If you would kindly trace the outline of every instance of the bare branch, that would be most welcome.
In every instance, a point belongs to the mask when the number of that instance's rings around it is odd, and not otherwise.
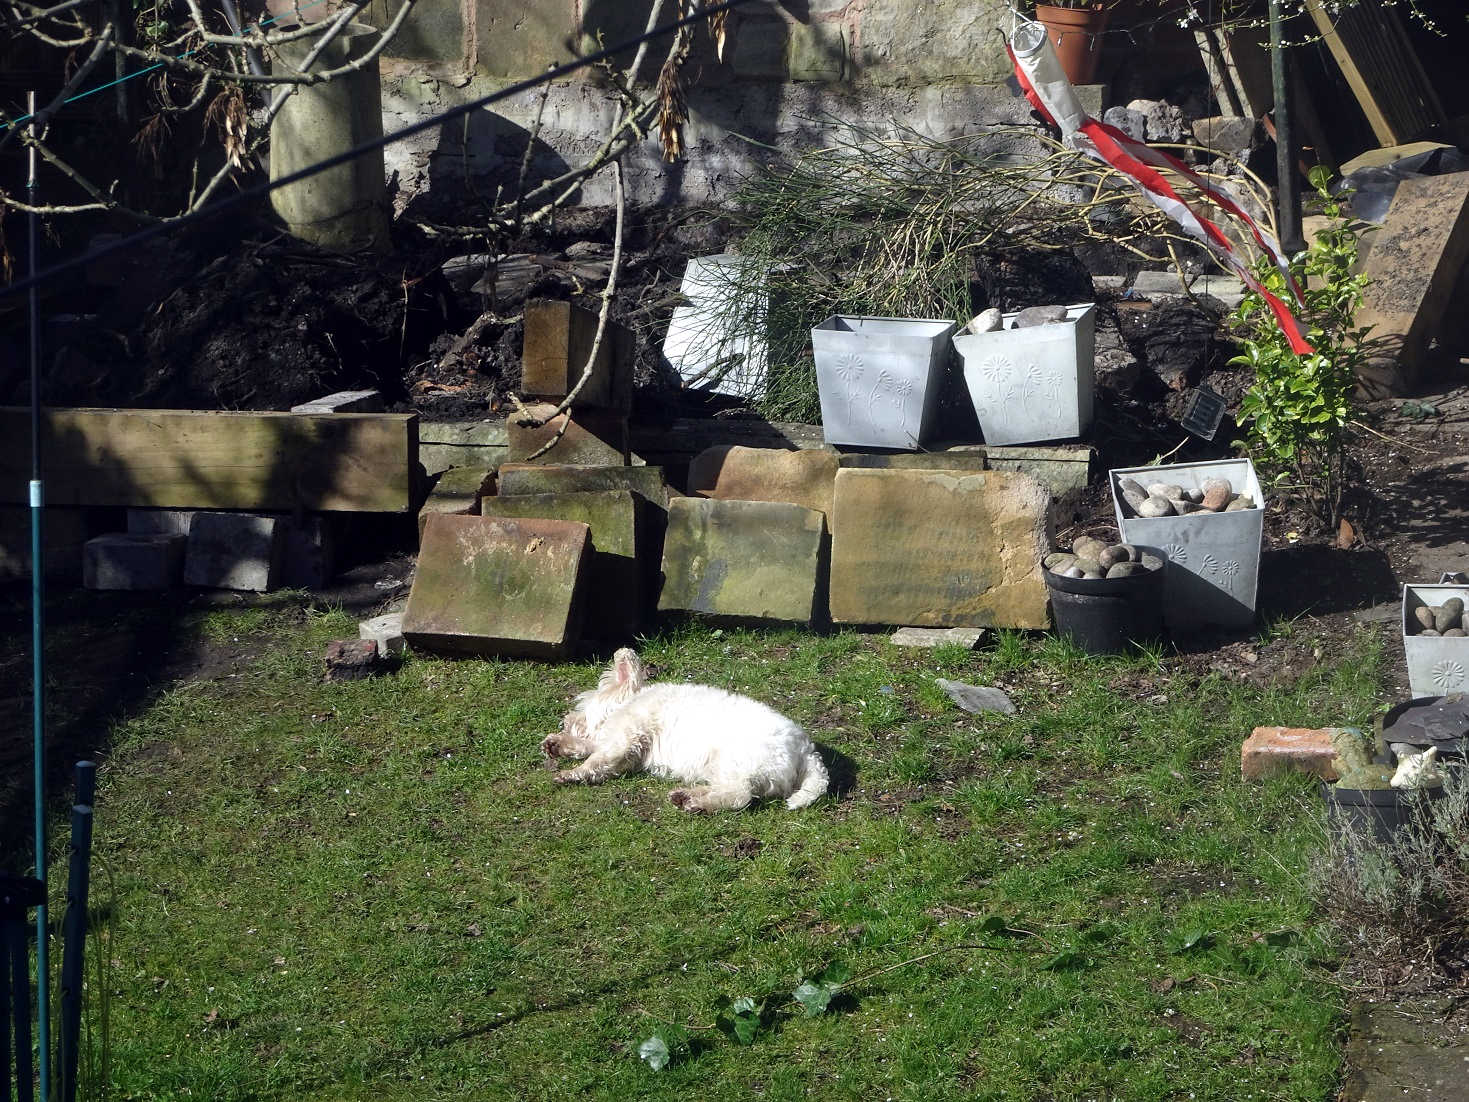
[[[115,33],[115,26],[109,22],[102,31],[92,52],[61,89],[47,104],[35,113],[30,123],[32,129],[44,131],[52,115],[60,108],[108,51]],[[0,151],[20,132],[20,124],[12,121],[6,133],[0,136]]]

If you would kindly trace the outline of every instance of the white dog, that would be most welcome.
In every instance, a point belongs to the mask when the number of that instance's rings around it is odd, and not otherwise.
[[[702,787],[674,789],[669,798],[674,805],[690,813],[742,808],[758,797],[785,798],[787,807],[795,810],[815,802],[827,789],[828,772],[809,737],[799,725],[756,700],[710,686],[691,684],[662,684],[645,687],[642,663],[631,649],[618,650],[595,690],[580,694],[563,721],[563,730],[544,739],[540,747],[548,759],[585,758],[581,765],[555,774],[557,783],[600,783],[608,778],[641,770]]]

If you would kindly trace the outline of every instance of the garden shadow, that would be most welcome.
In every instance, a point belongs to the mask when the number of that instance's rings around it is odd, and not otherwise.
[[[1262,552],[1256,606],[1258,621],[1347,612],[1368,608],[1394,599],[1401,590],[1385,553],[1375,549],[1348,551],[1329,546],[1311,545],[1266,550]]]

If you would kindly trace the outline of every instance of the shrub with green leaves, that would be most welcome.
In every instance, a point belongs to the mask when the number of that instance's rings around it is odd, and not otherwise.
[[[1251,368],[1256,378],[1241,400],[1238,419],[1246,431],[1245,447],[1273,485],[1299,493],[1314,516],[1331,529],[1340,522],[1357,372],[1367,355],[1362,344],[1368,331],[1353,322],[1368,279],[1354,273],[1362,224],[1345,215],[1341,200],[1329,192],[1329,174],[1319,166],[1310,173],[1324,213],[1331,221],[1290,264],[1295,280],[1303,290],[1304,306],[1299,315],[1314,353],[1297,357],[1260,294],[1249,293],[1232,316],[1244,351],[1229,362]],[[1267,262],[1261,265],[1260,282],[1274,294],[1288,296],[1284,275]]]

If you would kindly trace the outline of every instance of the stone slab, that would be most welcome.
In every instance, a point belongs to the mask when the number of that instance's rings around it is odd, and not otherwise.
[[[629,490],[661,506],[666,506],[670,492],[664,480],[662,467],[654,465],[630,466],[607,466],[506,463],[498,469],[498,495],[505,496],[527,494],[589,492],[612,490]]]
[[[831,452],[812,450],[786,450],[725,445],[707,449],[691,460],[687,478],[687,490],[691,496],[733,500],[788,502],[818,511],[829,518],[832,512],[835,479],[839,464],[838,456]]]
[[[458,654],[561,658],[573,651],[580,634],[583,565],[591,548],[589,526],[570,521],[441,515],[428,518],[414,581],[403,615],[403,636],[412,647]]]
[[[630,638],[641,625],[643,606],[643,565],[640,561],[641,543],[647,528],[639,513],[649,507],[644,499],[627,490],[594,491],[486,497],[481,504],[484,517],[537,518],[581,522],[589,527],[591,544],[585,582],[583,636],[604,641],[620,641]]]
[[[986,634],[984,628],[928,628],[904,627],[893,633],[889,640],[892,645],[919,648],[934,648],[942,646],[958,646],[971,650],[975,649]]]
[[[508,442],[508,428],[504,419],[462,422],[426,422],[420,425],[420,444],[430,444],[486,447],[505,446]]]
[[[1396,1102],[1407,1098],[1417,1102],[1463,1102],[1466,1096],[1466,1074],[1469,1070],[1469,1022],[1463,1012],[1462,999],[1450,993],[1409,997],[1395,1002],[1358,1002],[1352,1007],[1350,1033],[1346,1049],[1346,1073],[1339,1098],[1344,1102]]]
[[[420,446],[420,462],[426,476],[431,477],[455,467],[493,469],[505,462],[510,451],[506,445],[481,446],[434,443]]]
[[[1326,781],[1335,781],[1338,773],[1332,763],[1338,757],[1332,745],[1333,729],[1301,729],[1276,727],[1256,727],[1241,746],[1241,775],[1243,780],[1258,780],[1278,772],[1300,772],[1317,776]]]
[[[433,514],[479,515],[481,498],[485,495],[495,493],[495,472],[490,469],[470,467],[455,467],[443,472],[418,513],[418,531],[421,542],[427,518]]]
[[[1048,628],[1049,624],[1047,593],[1038,564],[1051,545],[1051,496],[1038,481],[1022,473],[847,469],[837,474],[833,534],[830,598],[832,619],[838,623],[952,627]]]
[[[380,615],[359,623],[359,639],[374,641],[379,654],[386,656],[402,654],[406,648],[403,630],[403,613],[399,611]]]
[[[83,584],[87,589],[104,590],[159,591],[177,586],[182,580],[183,560],[187,536],[175,533],[136,534],[114,533],[95,537],[84,544]]]
[[[292,407],[291,413],[335,413],[358,412],[364,413],[383,412],[385,407],[381,392],[373,389],[338,392]]]
[[[522,362],[522,392],[527,395],[559,401],[570,393],[585,371],[596,337],[598,314],[565,301],[541,300],[526,304],[524,315],[524,336]],[[592,374],[571,405],[573,409],[608,408],[626,412],[631,406],[632,378],[631,366],[621,354],[630,349],[630,336],[623,326],[609,320],[592,366]]]
[[[1086,445],[1032,446],[972,445],[962,444],[923,453],[845,453],[840,456],[840,466],[844,468],[903,470],[1006,471],[1028,474],[1043,484],[1055,498],[1060,499],[1087,489],[1096,450]]]
[[[522,423],[513,415],[507,423],[508,435],[507,461],[514,463],[605,466],[629,464],[627,420],[624,415],[586,410],[562,413],[552,418],[555,404],[536,404],[527,407],[527,413],[534,419],[548,418],[543,425],[535,426]],[[546,453],[532,458],[554,436],[569,419],[570,423],[561,437]]]
[[[1373,351],[1360,376],[1364,387],[1372,394],[1402,394],[1417,381],[1426,366],[1430,339],[1437,333],[1469,255],[1469,171],[1438,176],[1406,178],[1399,185],[1363,270],[1369,281],[1355,319],[1357,326],[1372,327],[1367,337]]]
[[[239,513],[200,512],[195,515],[189,534],[185,561],[184,582],[191,586],[265,592],[280,586],[284,548],[285,525],[278,518]]]
[[[771,621],[802,624],[825,619],[818,592],[824,569],[825,525],[822,513],[790,503],[723,500],[688,497],[671,500],[662,559],[664,580],[658,604],[659,611],[688,612],[735,622]]]
[[[130,535],[172,533],[187,536],[197,510],[127,509],[127,530]]]

